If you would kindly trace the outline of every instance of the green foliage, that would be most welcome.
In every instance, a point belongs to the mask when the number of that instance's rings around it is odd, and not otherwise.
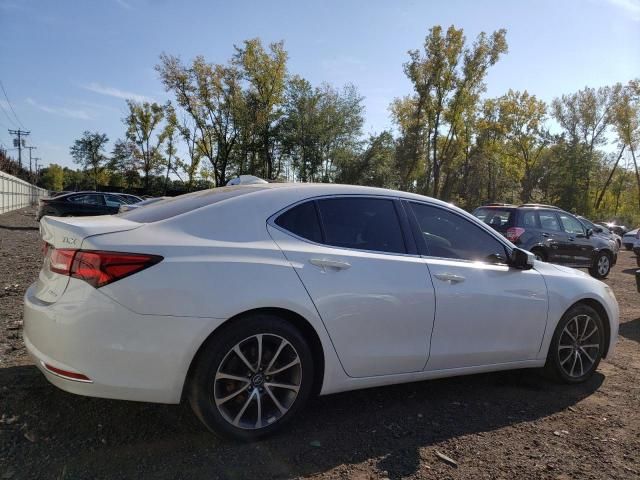
[[[403,69],[412,86],[408,95],[392,100],[389,109],[395,130],[363,135],[364,114],[363,99],[355,86],[316,85],[288,70],[288,54],[282,41],[264,45],[259,38],[243,41],[225,64],[209,63],[202,55],[185,64],[179,57],[162,54],[156,69],[165,88],[174,97],[173,104],[128,102],[125,138],[115,142],[108,162],[104,154],[106,135],[86,132],[71,148],[72,157],[85,171],[63,170],[63,188],[89,188],[101,185],[160,194],[167,191],[186,191],[223,185],[234,175],[251,174],[275,181],[336,182],[396,188],[431,195],[471,209],[486,201],[551,203],[598,220],[616,217],[627,222],[640,222],[640,173],[636,158],[640,145],[640,80],[598,88],[587,88],[558,97],[548,105],[530,92],[511,90],[495,98],[485,98],[487,72],[508,52],[505,29],[467,40],[462,29],[434,26],[429,30],[421,48],[409,51]],[[60,186],[60,172],[53,167],[43,173],[43,183]]]
[[[63,168],[59,165],[55,164],[51,164],[42,170],[40,174],[40,180],[42,187],[48,190],[55,191],[59,191],[63,190],[64,182],[64,173]]]
[[[76,140],[70,149],[70,153],[75,163],[79,164],[86,170],[91,170],[93,176],[94,184],[97,191],[100,179],[99,176],[107,160],[104,151],[108,138],[105,134],[97,132],[92,133],[86,130],[80,139]]]

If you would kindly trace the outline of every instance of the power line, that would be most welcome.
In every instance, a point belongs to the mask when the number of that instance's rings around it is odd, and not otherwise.
[[[16,122],[14,121],[13,120],[5,109],[1,102],[0,104],[0,108],[7,118],[9,120],[10,124],[9,126],[13,126],[13,127],[17,126]],[[7,127],[8,129],[8,126]]]
[[[0,87],[2,90],[4,94],[4,96],[15,118],[20,126],[20,127],[25,128],[15,112],[6,92],[6,91],[2,83],[2,81],[0,81]]]

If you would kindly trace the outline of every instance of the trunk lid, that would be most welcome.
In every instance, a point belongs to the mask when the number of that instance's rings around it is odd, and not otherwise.
[[[43,263],[36,286],[35,295],[41,301],[51,303],[56,302],[64,292],[69,282],[68,276],[53,272],[50,268],[51,255],[54,249],[80,249],[84,240],[89,237],[102,234],[126,231],[138,228],[143,224],[112,216],[78,217],[45,217],[41,218],[40,225],[40,230],[43,241],[48,245]]]

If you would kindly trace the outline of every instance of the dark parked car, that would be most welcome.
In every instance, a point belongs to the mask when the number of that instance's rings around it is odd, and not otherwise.
[[[36,215],[38,222],[44,215],[57,216],[83,216],[113,214],[118,213],[120,205],[129,203],[134,200],[126,197],[122,194],[88,191],[90,192],[75,192],[40,200],[39,207]],[[139,198],[134,196],[130,195],[128,197]]]
[[[607,228],[597,224],[582,216],[576,216],[580,221],[587,229],[591,229],[595,235],[602,237],[614,243],[615,253],[620,249],[622,245],[622,241],[621,237]]]
[[[595,235],[591,229],[587,229],[575,216],[554,206],[534,204],[518,205],[488,205],[477,208],[473,214],[509,239],[514,244],[535,254],[539,260],[580,268],[588,268],[591,275],[597,278],[607,277],[612,266],[616,263],[617,255],[611,241],[603,237]]]

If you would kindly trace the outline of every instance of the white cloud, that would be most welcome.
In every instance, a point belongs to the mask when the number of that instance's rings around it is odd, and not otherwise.
[[[83,110],[71,109],[63,107],[53,107],[41,104],[31,98],[27,98],[26,101],[28,104],[44,112],[56,115],[84,120],[88,120],[92,118],[90,114]]]
[[[126,9],[130,10],[133,8],[129,3],[124,0],[116,0],[116,4],[117,3],[122,7]]]
[[[96,82],[93,82],[87,85],[83,85],[82,88],[99,94],[113,97],[121,99],[129,99],[134,100],[138,102],[153,102],[154,100],[150,97],[135,93],[121,90],[117,88],[108,86],[102,85]]]
[[[606,0],[611,4],[616,6],[626,11],[630,15],[632,19],[636,21],[640,21],[640,0]]]

